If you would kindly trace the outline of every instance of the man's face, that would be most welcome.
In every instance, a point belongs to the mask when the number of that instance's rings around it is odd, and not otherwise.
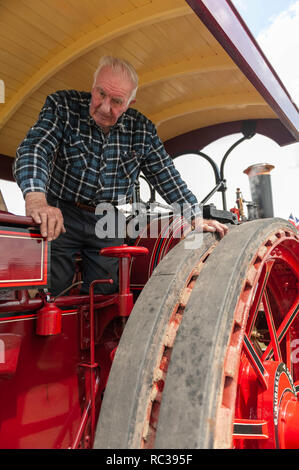
[[[115,71],[107,66],[102,69],[99,73],[92,89],[91,94],[90,114],[96,123],[106,132],[116,123],[118,119],[128,108],[133,101],[129,101],[131,95],[134,88],[132,81],[123,73]]]

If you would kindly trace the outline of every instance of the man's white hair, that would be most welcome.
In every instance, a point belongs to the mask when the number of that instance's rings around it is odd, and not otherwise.
[[[94,78],[93,87],[95,83],[99,73],[101,69],[107,66],[114,70],[120,71],[126,75],[132,82],[134,88],[130,97],[129,102],[135,99],[138,87],[138,76],[136,71],[132,64],[127,61],[126,60],[111,56],[103,56],[100,60],[97,68],[94,74]]]

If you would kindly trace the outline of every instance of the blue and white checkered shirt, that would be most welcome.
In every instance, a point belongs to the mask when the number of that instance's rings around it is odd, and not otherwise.
[[[32,191],[44,192],[53,197],[72,202],[79,202],[96,206],[99,202],[128,203],[132,197],[134,184],[141,170],[151,184],[170,205],[174,203],[181,205],[187,204],[197,207],[197,200],[180,176],[157,134],[154,124],[138,111],[129,107],[106,136],[88,113],[91,97],[90,93],[64,89],[48,96],[37,121],[18,148],[14,168],[14,176],[24,195]]]

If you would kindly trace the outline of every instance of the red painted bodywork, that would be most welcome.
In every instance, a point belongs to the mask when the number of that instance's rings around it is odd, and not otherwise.
[[[145,233],[134,242],[135,246],[125,245],[101,254],[118,257],[120,272],[119,293],[111,295],[94,295],[93,290],[96,282],[113,282],[109,280],[93,281],[89,296],[78,295],[75,288],[66,295],[53,300],[47,293],[33,291],[26,286],[36,287],[32,280],[34,272],[43,272],[48,280],[49,263],[47,257],[40,256],[40,244],[48,253],[49,245],[40,236],[35,228],[28,228],[31,219],[2,214],[2,222],[5,226],[5,248],[1,254],[1,277],[3,281],[0,292],[0,401],[6,405],[0,408],[0,446],[5,449],[52,448],[87,448],[92,446],[96,423],[100,408],[102,396],[125,320],[128,316],[139,293],[160,260],[179,240],[175,235],[183,225],[181,219],[175,220],[170,233],[168,227],[168,217],[160,220],[158,228],[159,232],[155,239],[147,237]],[[27,251],[28,239],[34,242],[30,249],[30,259]],[[130,277],[135,281],[135,286],[130,286]],[[149,224],[145,232],[151,234]],[[6,228],[10,221],[15,226]],[[18,262],[11,261],[16,254]],[[18,235],[18,246],[14,240]],[[42,282],[39,287],[47,286]],[[28,263],[31,269],[25,269]]]
[[[0,227],[0,232],[1,252],[6,254],[2,256],[0,262],[0,288],[7,288],[20,286],[37,287],[46,287],[48,283],[48,265],[49,261],[48,246],[41,236],[39,232],[35,230],[24,228],[17,229],[6,227]]]

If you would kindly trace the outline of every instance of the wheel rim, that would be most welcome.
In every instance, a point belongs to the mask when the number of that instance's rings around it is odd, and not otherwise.
[[[297,395],[299,380],[299,296],[299,244],[297,235],[292,231],[280,230],[268,237],[260,247],[247,271],[245,282],[235,311],[233,328],[225,361],[222,401],[217,415],[216,436],[216,448],[218,441],[223,440],[222,432],[227,432],[229,419],[234,415],[232,434],[234,448],[299,448],[299,405]]]

